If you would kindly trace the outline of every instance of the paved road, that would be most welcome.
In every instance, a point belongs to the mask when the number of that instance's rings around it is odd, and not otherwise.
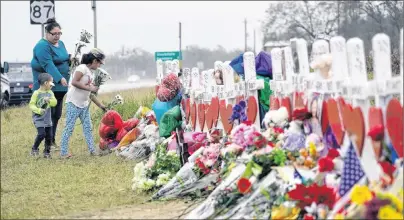
[[[126,81],[120,81],[122,82],[116,81],[112,81],[108,82],[104,85],[101,86],[99,92],[100,94],[105,93],[123,90],[133,89],[145,87],[152,87],[156,85],[156,80],[152,79],[143,79],[145,80],[140,80],[136,82],[130,83],[129,83]]]

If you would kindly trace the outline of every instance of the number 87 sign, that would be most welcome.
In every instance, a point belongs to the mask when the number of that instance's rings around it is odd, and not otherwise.
[[[54,0],[40,0],[42,1],[35,0],[31,0],[30,3],[30,14],[31,24],[42,24],[46,23],[47,20],[55,17],[55,9]]]

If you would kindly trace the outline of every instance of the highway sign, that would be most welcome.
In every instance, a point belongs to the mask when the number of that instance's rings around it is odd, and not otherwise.
[[[178,51],[173,51],[169,52],[155,52],[155,59],[156,61],[160,59],[160,60],[165,61],[171,60],[170,61],[177,59],[175,60],[182,60],[182,57],[180,52]]]
[[[35,0],[30,0],[30,18],[31,24],[45,24],[48,19],[56,17],[55,16],[55,7],[54,0],[39,0],[41,1]]]

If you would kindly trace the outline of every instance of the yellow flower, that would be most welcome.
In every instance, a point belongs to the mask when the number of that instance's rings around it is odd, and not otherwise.
[[[400,212],[404,211],[403,210],[403,201],[397,197],[395,196],[391,193],[384,193],[379,196],[386,199],[389,199],[392,203],[397,209]]]
[[[312,142],[310,142],[309,145],[309,154],[313,157],[315,157],[317,154],[316,147],[314,143]]]
[[[395,210],[392,206],[388,205],[381,207],[378,214],[378,219],[403,219],[403,215]]]
[[[336,214],[334,217],[335,220],[344,220],[344,215],[342,214]]]
[[[351,200],[354,204],[361,205],[368,201],[370,201],[372,198],[372,194],[368,187],[366,186],[355,185],[352,191],[351,196]]]
[[[293,208],[289,208],[282,205],[279,207],[273,207],[271,214],[273,220],[288,219],[297,219],[299,215],[300,211],[300,209],[295,207]]]

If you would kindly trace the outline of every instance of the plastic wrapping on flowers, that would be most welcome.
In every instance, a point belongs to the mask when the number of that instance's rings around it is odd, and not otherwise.
[[[134,169],[134,175],[132,189],[138,192],[146,192],[154,190],[159,188],[167,184],[170,179],[174,176],[181,167],[179,156],[177,155],[175,151],[167,151],[167,144],[158,144],[155,151],[149,158],[146,164],[143,161],[137,164]]]

